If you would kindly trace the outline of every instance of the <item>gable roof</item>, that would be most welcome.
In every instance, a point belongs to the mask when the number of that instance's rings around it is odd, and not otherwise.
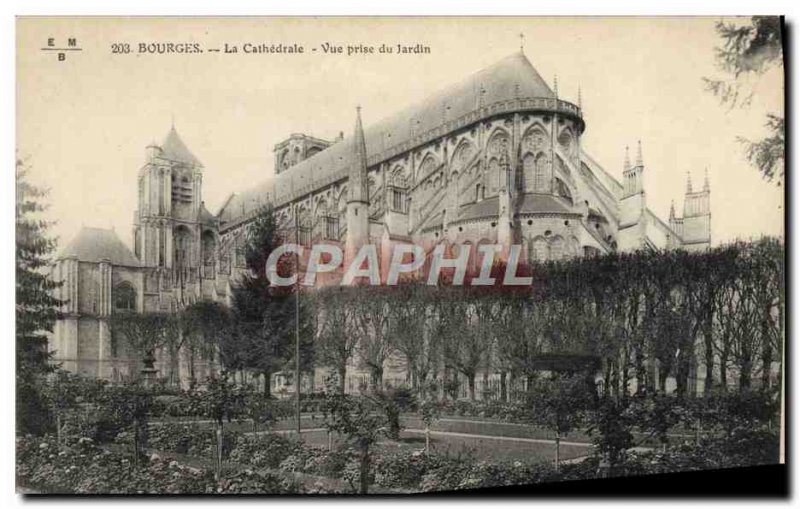
[[[191,165],[198,166],[202,166],[202,164],[190,151],[178,134],[173,125],[160,147],[162,152],[161,157],[174,161],[181,162]]]
[[[535,69],[523,53],[517,52],[475,73],[458,83],[435,93],[418,103],[365,128],[364,133],[368,161],[379,155],[389,148],[408,142],[421,133],[429,131],[477,110],[483,105],[521,98],[540,98],[555,99],[555,94]],[[264,183],[233,197],[222,212],[231,222],[236,217],[246,214],[260,200],[253,196],[271,194],[270,198],[280,202],[300,192],[310,191],[346,177],[354,155],[353,140],[350,136],[279,174],[268,184]]]
[[[112,265],[130,266],[139,267],[140,263],[127,246],[119,239],[114,230],[88,227],[83,227],[79,232],[57,257],[59,259],[75,256],[80,261],[97,263],[103,260],[109,260]]]

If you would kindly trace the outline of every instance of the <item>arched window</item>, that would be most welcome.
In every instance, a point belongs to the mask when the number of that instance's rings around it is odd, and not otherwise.
[[[548,163],[547,158],[544,153],[539,153],[535,158],[534,165],[533,192],[538,193],[546,193],[550,191],[550,183],[549,174],[547,166]]]
[[[531,245],[530,256],[531,262],[542,262],[547,261],[549,252],[549,247],[547,241],[541,237],[537,237],[532,241]]]
[[[522,164],[523,168],[523,182],[524,190],[530,192],[534,191],[535,187],[535,179],[536,161],[534,155],[528,152],[523,158]]]
[[[184,225],[180,225],[173,230],[173,255],[174,261],[173,266],[176,268],[184,268],[190,265],[190,259],[192,235],[188,228]]]
[[[130,283],[126,282],[122,282],[114,288],[113,294],[115,310],[121,312],[132,312],[136,311],[136,291]]]
[[[551,258],[554,260],[560,260],[564,257],[565,245],[564,239],[559,236],[555,236],[551,241]]]
[[[498,190],[498,186],[501,177],[500,173],[501,169],[500,164],[498,159],[493,158],[489,161],[488,168],[487,176],[489,181],[489,190],[491,195],[497,194]]]
[[[402,166],[396,166],[390,177],[390,205],[392,210],[398,212],[407,213],[407,199],[408,187],[406,181],[404,170]]]

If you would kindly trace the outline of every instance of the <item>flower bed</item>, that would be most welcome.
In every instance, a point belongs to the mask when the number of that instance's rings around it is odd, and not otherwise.
[[[253,494],[268,493],[275,494],[298,493],[299,486],[276,475],[245,470],[225,474],[219,481],[214,480],[213,472],[207,469],[190,467],[173,460],[169,462],[156,455],[141,459],[138,467],[128,456],[98,447],[91,439],[83,438],[58,448],[53,436],[41,438],[27,436],[17,438],[17,484],[48,493],[77,494]]]

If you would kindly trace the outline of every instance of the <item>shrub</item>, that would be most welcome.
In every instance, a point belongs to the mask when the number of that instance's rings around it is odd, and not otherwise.
[[[277,434],[261,434],[259,435],[239,435],[236,439],[235,445],[229,456],[230,460],[237,463],[251,465],[254,467],[261,467],[276,468],[288,457],[292,454],[297,447],[297,443]]]
[[[295,482],[273,474],[257,473],[250,470],[228,473],[216,482],[212,471],[184,465],[177,461],[167,461],[154,454],[140,467],[136,467],[123,455],[100,448],[91,439],[85,438],[70,441],[68,445],[57,449],[55,437],[49,436],[40,439],[29,436],[17,438],[17,481],[20,485],[37,489],[46,493],[88,494],[278,494],[299,492],[300,488]]]
[[[215,430],[210,427],[195,423],[188,424],[182,423],[163,423],[150,427],[148,444],[150,448],[161,451],[205,457],[213,457],[216,449],[216,441]],[[237,434],[227,430],[223,430],[223,458],[229,457],[235,445],[237,438]],[[127,443],[131,438],[124,433],[118,436],[117,441],[121,443]]]

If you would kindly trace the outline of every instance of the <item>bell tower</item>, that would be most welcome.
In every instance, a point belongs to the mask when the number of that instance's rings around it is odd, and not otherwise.
[[[202,205],[202,178],[203,166],[188,149],[173,126],[161,144],[151,143],[146,150],[146,160],[138,175],[138,208],[134,220],[134,251],[143,266],[171,268],[178,264],[188,267],[197,265],[200,257],[200,221]]]

